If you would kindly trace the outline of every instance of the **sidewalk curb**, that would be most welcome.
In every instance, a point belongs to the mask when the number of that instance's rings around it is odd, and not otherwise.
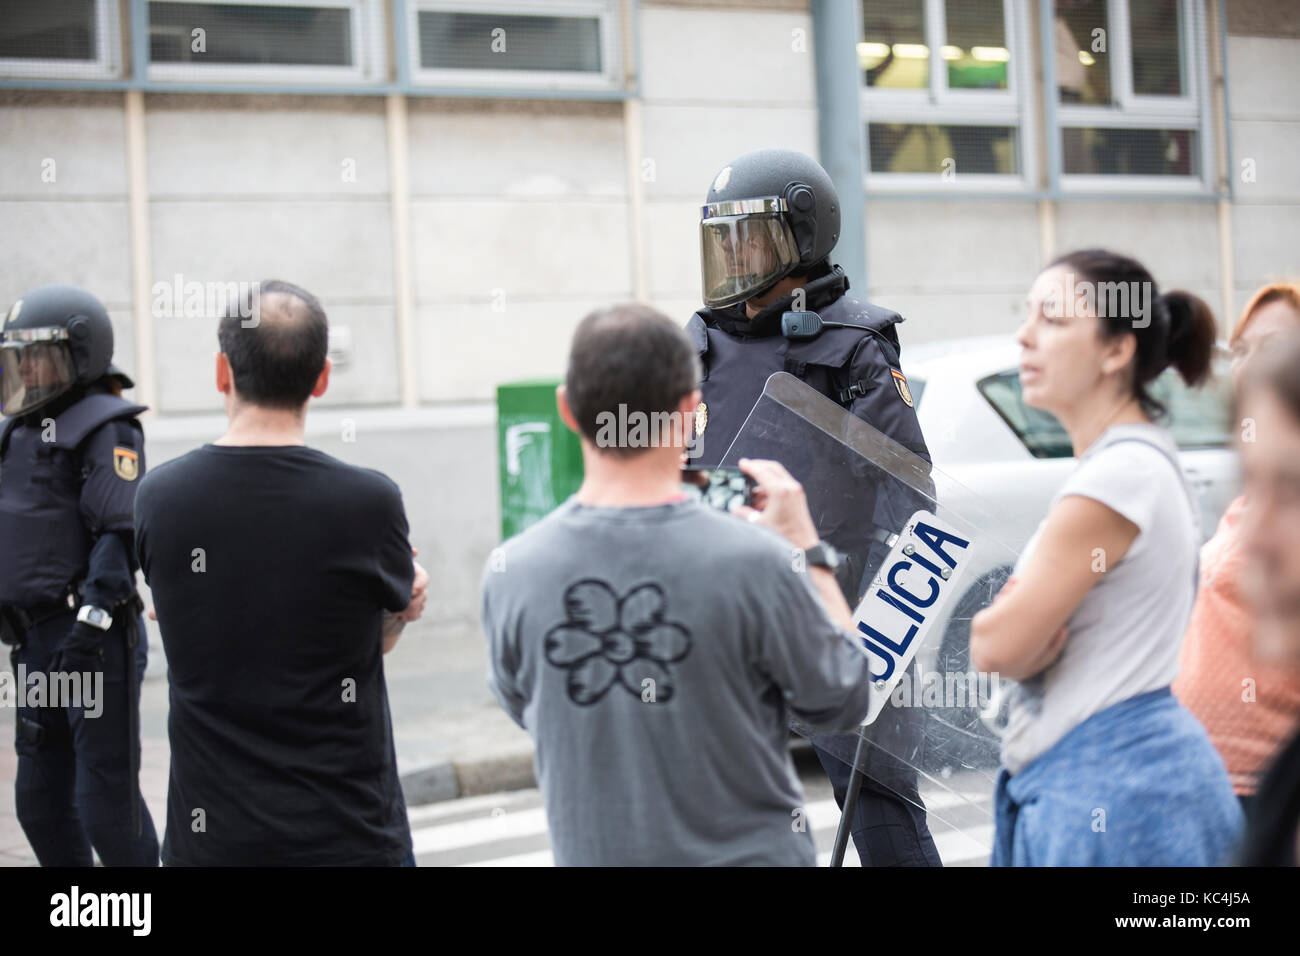
[[[442,761],[417,768],[401,775],[400,780],[406,803],[409,807],[510,790],[527,789],[537,786],[533,764],[533,752],[529,750],[514,754],[468,761]]]

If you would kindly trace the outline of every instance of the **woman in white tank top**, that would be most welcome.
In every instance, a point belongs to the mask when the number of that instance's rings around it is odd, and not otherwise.
[[[1054,413],[1071,437],[1078,463],[1027,546],[1001,596],[971,622],[971,660],[976,668],[1015,680],[997,788],[994,865],[1209,865],[1225,860],[1239,838],[1242,820],[1226,771],[1203,730],[1168,692],[1193,597],[1200,534],[1196,514],[1178,466],[1176,444],[1158,423],[1165,411],[1146,388],[1171,363],[1191,386],[1207,378],[1216,330],[1206,303],[1185,291],[1159,295],[1148,270],[1132,259],[1098,249],[1064,255],[1040,274],[1030,292],[1027,317],[1020,329],[1022,398],[1026,405]]]

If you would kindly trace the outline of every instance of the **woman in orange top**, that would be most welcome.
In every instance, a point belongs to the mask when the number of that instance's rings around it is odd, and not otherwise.
[[[1281,744],[1290,737],[1300,716],[1300,681],[1290,672],[1254,661],[1251,650],[1252,618],[1239,583],[1244,560],[1241,534],[1242,518],[1250,503],[1241,495],[1228,507],[1213,537],[1201,549],[1200,585],[1180,655],[1180,670],[1171,688],[1182,704],[1200,720],[1227,766],[1233,786],[1248,815],[1259,777]],[[1234,387],[1240,384],[1242,370],[1251,357],[1300,328],[1300,284],[1278,282],[1259,289],[1245,307],[1230,338]]]

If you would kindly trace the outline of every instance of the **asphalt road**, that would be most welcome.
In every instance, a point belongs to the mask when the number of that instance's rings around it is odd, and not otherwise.
[[[422,866],[553,866],[541,792],[531,789],[465,798],[410,809],[410,818],[418,865]],[[942,860],[946,866],[986,866],[992,841],[991,792],[983,778],[971,773],[923,783],[922,796],[927,805],[929,824]],[[807,818],[816,844],[819,866],[829,862],[839,815],[829,783],[815,760],[797,760],[807,802]],[[845,866],[860,865],[851,841],[845,859]]]

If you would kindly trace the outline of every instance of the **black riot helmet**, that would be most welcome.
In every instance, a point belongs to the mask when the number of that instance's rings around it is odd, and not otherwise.
[[[781,279],[793,273],[804,273],[827,258],[838,240],[840,231],[839,199],[830,177],[816,161],[794,150],[762,149],[744,154],[725,166],[715,177],[702,209],[701,244],[704,304],[712,308],[727,307],[765,293]]]
[[[133,386],[131,380],[111,363],[114,344],[113,329],[105,306],[91,294],[69,285],[45,285],[29,292],[13,304],[0,331],[0,413],[10,418],[36,410],[74,387],[88,385],[107,375],[115,376],[125,388]]]

